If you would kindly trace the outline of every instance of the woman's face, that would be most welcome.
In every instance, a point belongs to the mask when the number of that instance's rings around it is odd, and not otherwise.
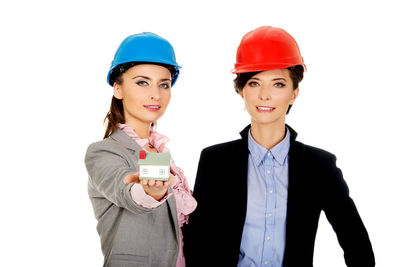
[[[244,100],[246,109],[251,117],[252,123],[255,123],[265,125],[285,125],[285,118],[289,105],[293,104],[298,94],[299,90],[297,87],[294,91],[293,88],[293,84],[291,79],[289,70],[285,69],[276,69],[274,70],[264,71],[257,74],[250,78],[244,87],[239,93]]]
[[[124,111],[125,123],[134,127],[140,124],[149,124],[158,120],[164,113],[169,103],[171,95],[171,72],[166,68],[158,65],[150,64],[141,64],[132,67],[122,74],[122,84],[114,83],[114,96],[117,98],[122,100]]]

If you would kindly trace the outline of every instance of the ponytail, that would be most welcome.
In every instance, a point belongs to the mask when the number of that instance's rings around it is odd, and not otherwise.
[[[112,99],[110,109],[107,114],[104,120],[105,124],[107,121],[107,125],[104,137],[103,138],[105,139],[118,129],[118,124],[121,123],[125,123],[125,119],[124,117],[122,100],[118,99],[113,96]]]

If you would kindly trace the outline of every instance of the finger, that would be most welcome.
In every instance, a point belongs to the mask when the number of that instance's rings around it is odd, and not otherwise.
[[[156,181],[155,184],[156,187],[162,187],[163,186],[163,182],[161,181]]]
[[[148,183],[149,186],[154,186],[155,182],[154,180],[149,180]]]
[[[169,185],[173,186],[172,185],[175,183],[176,177],[174,175],[170,175],[169,180],[168,179]]]
[[[148,180],[144,179],[145,180],[141,180],[140,183],[143,185],[148,185]]]
[[[125,176],[123,180],[125,184],[133,183],[137,183],[139,180],[139,172],[136,173],[127,175],[128,176]]]

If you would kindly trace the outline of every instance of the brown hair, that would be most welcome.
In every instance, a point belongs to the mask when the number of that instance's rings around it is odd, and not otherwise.
[[[111,103],[110,109],[104,119],[104,123],[107,123],[106,130],[103,138],[105,139],[118,129],[118,124],[121,123],[121,124],[125,123],[125,119],[123,109],[123,105],[122,100],[118,99],[113,95]],[[171,77],[176,76],[176,69],[172,66],[166,64],[149,62],[130,62],[124,63],[116,66],[110,75],[110,81],[114,82],[120,85],[123,83],[122,74],[132,67],[136,65],[143,64],[153,64],[162,66],[167,68],[171,73]]]
[[[292,81],[293,85],[293,90],[297,89],[300,82],[302,81],[304,72],[304,67],[301,65],[297,65],[292,67],[287,68],[289,71],[290,77]],[[237,75],[233,82],[234,82],[234,87],[236,92],[242,91],[244,87],[250,78],[259,73],[263,71],[256,71],[258,72],[253,72],[241,73],[237,74]],[[286,114],[288,114],[292,106],[293,105],[289,105],[288,109]]]
[[[118,124],[120,123],[124,123],[125,121],[123,110],[123,107],[122,100],[118,99],[114,96],[113,95],[111,102],[110,110],[108,112],[105,118],[104,119],[104,123],[107,123],[106,130],[103,138],[105,139],[118,129]]]

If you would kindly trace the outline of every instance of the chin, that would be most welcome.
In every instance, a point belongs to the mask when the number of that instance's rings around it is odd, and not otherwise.
[[[257,117],[253,117],[252,120],[255,123],[261,125],[270,125],[275,124],[279,122],[279,118],[270,118],[272,117],[268,118],[262,117],[263,118]]]
[[[158,112],[151,112],[153,113],[143,114],[145,116],[141,117],[144,119],[142,120],[151,121],[155,121],[159,119],[162,115],[164,113]]]

